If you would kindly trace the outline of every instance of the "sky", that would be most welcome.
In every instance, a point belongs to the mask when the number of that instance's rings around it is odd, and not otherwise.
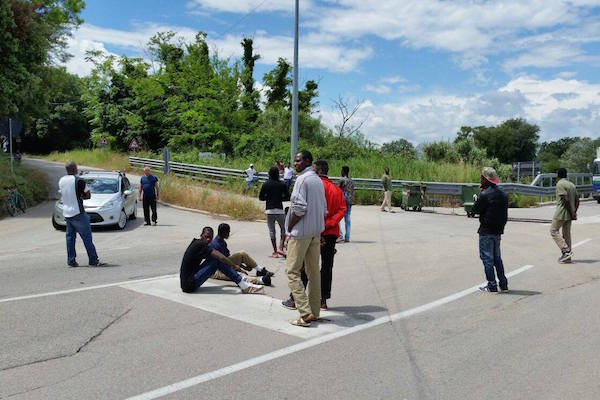
[[[366,121],[361,129],[368,139],[379,144],[402,138],[417,144],[441,140],[452,140],[461,126],[496,125],[509,118],[522,118],[540,127],[540,141],[547,141],[566,136],[600,137],[600,0],[378,0],[300,0],[299,85],[311,79],[319,82],[319,118],[332,129],[341,120],[333,102],[341,97],[351,105],[361,104],[355,122]],[[69,40],[69,50],[73,57],[66,65],[68,70],[81,76],[88,75],[92,66],[85,62],[86,50],[101,50],[111,54],[149,58],[144,48],[149,38],[159,31],[173,31],[186,40],[192,40],[198,31],[207,32],[210,48],[221,57],[238,59],[242,52],[240,42],[243,37],[253,37],[255,52],[261,56],[255,69],[256,86],[261,89],[263,74],[272,69],[279,56],[293,62],[294,0],[88,0],[82,15],[84,22]]]

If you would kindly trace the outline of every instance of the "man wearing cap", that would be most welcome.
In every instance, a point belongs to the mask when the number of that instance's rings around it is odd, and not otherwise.
[[[249,190],[253,183],[257,181],[258,179],[257,172],[254,168],[254,164],[250,164],[248,169],[244,170],[247,176],[246,181],[246,187],[245,191]]]
[[[483,264],[488,285],[480,287],[480,290],[486,292],[498,292],[498,285],[501,291],[508,291],[508,283],[505,274],[500,249],[500,242],[508,216],[508,196],[498,188],[499,179],[495,170],[490,167],[485,167],[482,171],[480,181],[479,194],[477,199],[474,204],[474,213],[479,214],[480,226],[478,231],[479,237],[479,245],[480,257]],[[498,283],[497,285],[495,271],[498,277]]]

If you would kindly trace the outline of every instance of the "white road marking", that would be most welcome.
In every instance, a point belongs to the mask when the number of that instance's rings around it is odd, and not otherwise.
[[[306,349],[368,329],[384,324],[389,323],[431,310],[462,298],[479,290],[479,286],[487,284],[487,282],[483,283],[423,305],[388,316],[382,317],[366,323],[318,337],[259,356],[213,371],[206,373],[175,383],[129,398],[128,400],[147,400],[159,398],[197,385],[206,382],[226,376],[239,371],[299,352]],[[526,265],[507,274],[507,277],[511,277],[533,268],[533,265]]]
[[[576,248],[591,241],[592,240],[591,238],[587,238],[587,239],[581,241],[576,243],[577,244],[572,245],[572,248]]]
[[[0,299],[0,303],[10,302],[44,297],[73,293],[84,291],[106,288],[110,287],[121,286],[128,283],[135,282],[141,282],[157,280],[176,277],[179,274],[173,274],[169,275],[165,275],[149,278],[145,278],[137,280],[124,281],[113,283],[90,286],[72,289],[68,289],[64,290],[49,292],[37,294],[27,295],[9,298]],[[96,268],[102,268],[101,266]]]
[[[332,310],[321,312],[321,316],[332,321],[326,324],[320,324],[317,329],[298,329],[287,321],[297,317],[297,311],[291,311],[281,307],[281,300],[264,295],[242,295],[244,299],[240,299],[240,289],[231,282],[206,281],[196,293],[189,294],[181,292],[179,277],[174,278],[158,280],[147,282],[134,282],[125,284],[120,287],[193,307],[216,314],[271,330],[305,339],[309,339],[365,323],[364,319],[355,318],[350,315]]]

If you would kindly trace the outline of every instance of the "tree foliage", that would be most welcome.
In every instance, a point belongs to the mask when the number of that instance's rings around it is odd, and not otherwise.
[[[587,138],[581,138],[570,145],[566,151],[562,155],[560,161],[560,166],[565,167],[570,172],[576,173],[591,172],[590,167],[596,156],[596,150],[600,145],[600,138],[595,139]]]
[[[414,159],[416,156],[416,151],[412,143],[404,138],[401,138],[384,144],[381,147],[381,151],[386,154],[395,155],[408,159]]]
[[[508,120],[495,127],[478,127],[473,129],[473,138],[476,145],[486,150],[488,156],[497,158],[503,163],[510,163],[518,161],[529,161],[535,159],[539,134],[539,126],[527,123],[524,119],[518,118]]]

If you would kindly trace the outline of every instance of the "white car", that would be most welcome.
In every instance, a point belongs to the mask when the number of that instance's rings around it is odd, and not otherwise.
[[[123,172],[82,172],[79,177],[84,179],[90,189],[91,194],[91,198],[83,201],[84,208],[86,212],[90,217],[91,226],[113,226],[118,229],[124,229],[128,220],[137,218],[137,198],[132,189],[131,184]],[[55,204],[55,206],[52,218],[52,223],[55,229],[63,229],[67,226],[63,216],[63,205],[60,199]]]

